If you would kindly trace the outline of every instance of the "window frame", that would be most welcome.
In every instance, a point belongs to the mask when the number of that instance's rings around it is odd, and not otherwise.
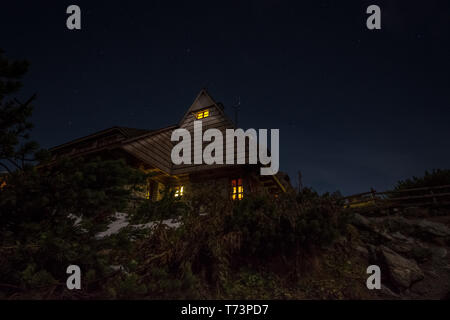
[[[174,196],[175,198],[179,198],[183,197],[184,193],[184,186],[182,185],[178,186],[175,186],[174,190],[175,190]]]
[[[206,118],[210,116],[210,112],[209,107],[208,109],[204,109],[199,111],[195,113],[195,116],[196,120],[200,120]]]
[[[241,200],[244,198],[244,188],[243,179],[241,178],[234,178],[232,179],[231,180],[231,200],[235,201],[236,200],[240,201]]]

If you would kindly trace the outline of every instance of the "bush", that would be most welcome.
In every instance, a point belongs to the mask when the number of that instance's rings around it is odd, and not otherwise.
[[[414,177],[404,180],[399,181],[395,187],[395,190],[400,190],[405,189],[426,187],[430,187],[446,185],[450,185],[450,170],[434,169],[430,172],[426,171],[422,177]]]
[[[275,262],[284,261],[284,268],[295,274],[299,271],[300,260],[321,250],[323,246],[330,245],[338,235],[346,230],[347,217],[340,213],[340,208],[330,196],[320,197],[312,197],[307,201],[299,202],[295,195],[281,195],[276,199],[260,196],[248,196],[241,201],[235,202],[218,198],[214,203],[208,201],[208,207],[214,207],[216,211],[207,211],[206,215],[201,215],[193,208],[187,209],[181,219],[181,226],[175,230],[159,224],[153,231],[149,238],[144,239],[136,246],[132,256],[141,267],[140,277],[144,279],[154,279],[151,271],[156,267],[163,268],[170,275],[161,276],[184,281],[191,276],[196,284],[189,287],[202,288],[195,290],[202,296],[219,293],[230,285],[230,277],[242,267],[261,269],[272,267],[266,263],[270,261]],[[170,296],[179,296],[178,286],[172,293],[164,292]]]
[[[289,255],[300,250],[305,251],[331,244],[340,232],[344,223],[339,212],[339,208],[331,198],[314,196],[309,198],[302,197],[299,203],[290,195],[282,195],[278,201],[272,201],[262,196],[249,196],[235,205],[232,215],[227,216],[225,223],[228,230],[241,232],[241,246],[245,252],[265,258],[276,253]]]
[[[8,175],[7,183],[0,193],[0,283],[9,285],[4,293],[14,292],[11,288],[16,287],[28,294],[30,298],[35,297],[33,291],[39,297],[47,291],[55,292],[53,286],[57,284],[60,293],[64,290],[67,277],[66,268],[72,264],[79,265],[82,270],[93,270],[100,279],[110,271],[108,258],[98,253],[111,247],[110,239],[99,240],[94,237],[98,232],[103,231],[115,212],[126,207],[134,186],[140,185],[145,178],[136,170],[130,168],[122,161],[78,160],[66,160],[44,167],[18,171]]]
[[[178,216],[183,215],[187,208],[186,202],[185,202],[179,197],[174,197],[174,193],[173,190],[167,189],[163,192],[161,200],[155,201],[149,199],[143,200],[138,206],[135,213],[132,215],[131,220],[134,223],[146,223],[152,221],[164,220],[169,219],[177,218]]]

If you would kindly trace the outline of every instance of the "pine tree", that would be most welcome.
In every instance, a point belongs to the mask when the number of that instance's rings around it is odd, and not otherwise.
[[[77,264],[94,280],[108,275],[110,262],[108,257],[98,254],[107,249],[122,250],[133,237],[124,235],[119,247],[112,240],[96,238],[96,234],[104,229],[114,216],[115,211],[128,210],[128,202],[134,191],[145,183],[146,176],[138,170],[130,167],[122,160],[82,159],[62,159],[51,162],[42,162],[46,152],[39,149],[38,144],[30,139],[32,104],[35,94],[23,103],[14,97],[22,86],[21,79],[27,70],[29,64],[24,61],[10,61],[3,57],[3,52],[0,51],[0,165],[8,173],[1,176],[0,199],[0,297],[20,293],[27,298],[37,298],[68,294],[65,287],[66,269],[70,264]],[[84,283],[86,291],[91,288]],[[39,161],[39,166],[35,165]]]
[[[35,99],[37,95],[33,95],[24,102],[13,96],[16,95],[22,86],[21,80],[28,70],[29,64],[27,61],[11,61],[4,57],[3,51],[0,48],[0,166],[9,173],[18,169],[24,169],[29,164],[44,157],[46,152],[39,150],[39,145],[34,141],[30,140],[30,131],[33,126],[29,120],[33,110],[32,103]]]

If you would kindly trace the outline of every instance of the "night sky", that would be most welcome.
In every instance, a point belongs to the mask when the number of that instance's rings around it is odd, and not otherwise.
[[[224,103],[226,112],[233,118],[233,105],[241,101],[238,126],[244,128],[280,128],[280,166],[297,184],[297,170],[303,171],[303,184],[322,192],[340,190],[345,194],[363,192],[372,187],[379,191],[392,188],[396,181],[435,168],[450,168],[450,1],[444,1],[229,1],[92,1],[43,1],[3,0],[0,8],[0,46],[9,58],[30,60],[32,66],[24,80],[23,97],[38,93],[35,104],[33,137],[44,147],[51,147],[114,125],[151,129],[155,129],[178,123],[202,87],[206,87],[216,101]],[[71,31],[66,28],[66,7],[71,4],[80,5],[82,13],[82,31]],[[371,31],[366,28],[366,9],[371,3],[381,6],[382,29]]]

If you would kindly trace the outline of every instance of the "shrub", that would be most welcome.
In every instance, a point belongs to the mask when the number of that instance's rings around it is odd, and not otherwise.
[[[414,188],[429,187],[445,185],[450,185],[450,170],[434,169],[430,172],[426,171],[422,177],[414,177],[404,180],[399,181],[395,187],[395,190],[398,190]]]
[[[242,201],[234,202],[218,198],[214,203],[208,202],[207,208],[216,208],[203,216],[193,208],[186,210],[181,220],[181,226],[175,230],[159,224],[153,231],[149,238],[143,239],[132,254],[141,267],[141,278],[149,279],[154,278],[151,273],[154,267],[164,267],[170,278],[184,281],[189,277],[196,279],[196,287],[201,286],[197,291],[205,295],[211,292],[219,292],[227,287],[234,270],[244,267],[269,268],[266,261],[284,261],[291,272],[297,273],[297,269],[300,264],[298,260],[319,250],[324,246],[331,244],[341,232],[346,231],[347,217],[340,213],[340,208],[330,196],[321,197],[315,196],[306,201],[299,202],[295,195],[281,195],[276,199],[255,195],[248,195]],[[178,294],[176,289],[172,294]]]
[[[123,161],[110,161],[77,159],[61,161],[50,166],[14,172],[8,176],[8,183],[0,193],[0,283],[8,284],[7,294],[14,286],[32,295],[35,290],[38,295],[48,289],[51,293],[55,284],[59,287],[58,291],[64,290],[67,277],[66,268],[72,264],[77,264],[84,270],[94,270],[100,279],[110,271],[108,258],[98,253],[112,246],[108,239],[97,240],[95,235],[104,229],[111,220],[114,212],[127,206],[128,199],[133,190],[132,186],[141,184],[144,177],[137,171],[128,167]],[[78,218],[82,219],[76,225],[75,221]]]

